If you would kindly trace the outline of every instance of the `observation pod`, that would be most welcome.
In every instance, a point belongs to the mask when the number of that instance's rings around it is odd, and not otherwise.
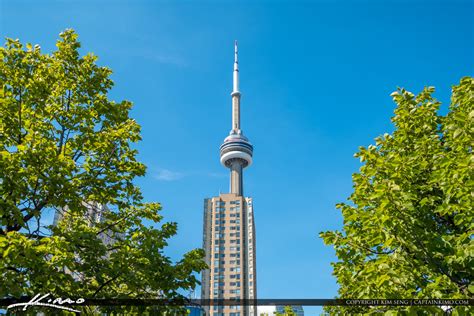
[[[240,133],[238,133],[233,130],[228,137],[225,138],[223,143],[220,147],[220,162],[224,167],[231,168],[232,162],[236,161],[240,163],[244,169],[252,164],[253,146],[245,136]]]

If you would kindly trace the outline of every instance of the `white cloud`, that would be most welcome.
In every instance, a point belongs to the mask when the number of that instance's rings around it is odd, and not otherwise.
[[[173,171],[166,169],[159,169],[154,173],[153,177],[157,180],[166,181],[174,181],[179,180],[184,177],[184,174],[180,172]]]

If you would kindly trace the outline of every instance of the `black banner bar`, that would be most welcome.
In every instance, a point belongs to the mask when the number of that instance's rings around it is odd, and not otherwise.
[[[285,306],[290,305],[313,306],[470,306],[474,305],[474,299],[88,299],[80,299],[80,303],[72,304],[63,303],[64,306],[162,306],[258,306],[270,306],[275,305]],[[0,299],[0,306],[6,306],[19,303],[27,303],[32,299],[23,297],[19,299],[11,298]]]

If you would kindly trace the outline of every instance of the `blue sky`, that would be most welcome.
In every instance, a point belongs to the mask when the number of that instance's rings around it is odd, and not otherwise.
[[[245,171],[245,193],[254,198],[257,237],[258,296],[262,298],[331,298],[337,293],[337,287],[330,264],[335,258],[331,248],[324,246],[318,235],[319,231],[340,228],[343,220],[333,205],[346,199],[352,191],[351,174],[361,166],[353,156],[359,146],[371,144],[376,136],[393,130],[390,121],[394,107],[389,95],[398,85],[418,93],[426,84],[437,87],[436,96],[445,103],[449,102],[450,88],[463,76],[474,74],[474,1],[268,1],[264,2],[196,1],[0,1],[0,35],[40,44],[45,52],[51,51],[60,31],[73,27],[79,34],[83,52],[93,52],[99,56],[99,63],[113,68],[115,85],[110,97],[116,100],[128,99],[135,103],[132,115],[142,126],[143,140],[138,146],[140,159],[149,167],[147,176],[138,180],[147,200],[161,202],[166,220],[179,222],[179,233],[171,241],[166,253],[174,258],[191,249],[202,246],[202,199],[228,191],[228,172],[219,163],[219,146],[230,129],[233,50],[233,39],[239,40],[239,58],[242,98],[242,129],[254,145],[254,164]]]

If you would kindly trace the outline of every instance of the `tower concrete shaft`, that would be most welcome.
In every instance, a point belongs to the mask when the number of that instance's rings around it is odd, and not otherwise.
[[[230,179],[230,193],[234,193],[238,196],[243,196],[243,162],[238,159],[236,159],[231,162],[231,166],[230,170],[231,174]]]
[[[253,147],[241,130],[240,107],[241,94],[239,90],[239,75],[237,42],[235,42],[234,57],[233,82],[233,89],[231,94],[232,98],[232,127],[229,136],[225,138],[224,143],[220,146],[221,163],[226,167],[230,169],[230,193],[236,194],[238,196],[243,196],[243,169],[252,163]]]
[[[240,93],[236,94],[232,93],[232,126],[233,130],[237,132],[237,134],[240,130]]]

